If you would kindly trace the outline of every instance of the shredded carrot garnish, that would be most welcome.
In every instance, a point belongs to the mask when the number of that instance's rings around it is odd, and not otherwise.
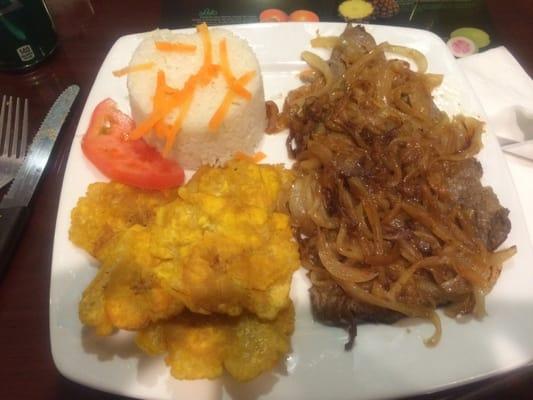
[[[166,81],[164,71],[159,70],[157,75],[156,88],[153,101],[153,108],[152,112],[148,118],[140,123],[129,135],[130,140],[136,140],[143,136],[157,125],[156,132],[158,134],[166,136],[164,126],[162,120],[169,112],[179,104],[180,100],[179,93],[166,85]]]
[[[136,128],[129,133],[128,138],[130,140],[135,140],[139,139],[143,136],[155,126],[165,115],[162,111],[158,112],[154,112],[145,120],[136,126]]]
[[[159,70],[157,75],[156,90],[153,100],[153,107],[152,112],[159,109],[164,105],[165,99],[165,95],[166,81],[164,71]],[[161,138],[165,138],[168,127],[164,120],[160,120],[154,125],[154,130],[157,136]]]
[[[215,77],[218,71],[218,67],[212,63],[212,44],[210,34],[206,23],[203,23],[197,26],[197,31],[201,38],[203,46],[204,52],[204,59],[203,64],[198,73],[199,80],[201,85],[204,86],[214,77]]]
[[[230,89],[240,96],[246,99],[251,99],[251,93],[245,88],[237,83],[236,79],[233,74],[229,65],[229,61],[228,57],[226,39],[222,39],[219,44],[220,62],[220,66],[224,77]]]
[[[155,93],[153,101],[153,110],[149,117],[143,121],[129,134],[129,138],[133,140],[140,138],[153,129],[157,135],[166,139],[164,154],[168,154],[174,142],[175,136],[180,130],[193,97],[195,87],[197,83],[197,77],[194,75],[189,78],[181,90],[170,88],[166,83],[164,71],[159,70],[158,73]],[[164,118],[176,107],[180,107],[180,112],[174,123],[171,125],[164,122]]]
[[[196,45],[187,44],[176,42],[156,41],[155,44],[157,50],[167,52],[180,52],[193,53],[196,49]]]
[[[149,63],[138,64],[133,66],[129,66],[112,72],[115,77],[120,77],[130,73],[142,71],[150,69],[154,66],[154,62],[147,62]]]
[[[243,86],[247,84],[252,80],[256,73],[255,71],[249,71],[240,76],[242,77],[240,77],[236,82],[238,84]]]
[[[237,84],[237,81],[233,81],[229,84],[230,90],[231,90],[236,94],[248,100],[250,100],[252,97],[251,93],[245,88],[241,85]]]
[[[251,162],[257,163],[261,161],[265,158],[266,158],[266,154],[260,151],[252,155],[249,155],[241,151],[237,151],[234,155],[234,159],[239,160],[243,160]]]
[[[158,70],[156,84],[156,89],[153,100],[153,110],[158,110],[156,109],[162,108],[161,107],[163,103],[163,98],[165,94],[164,91],[166,84],[166,79],[164,71],[160,70]]]
[[[212,64],[212,49],[211,40],[208,28],[206,23],[204,22],[196,27],[202,41],[204,49],[204,64],[208,65]]]
[[[224,77],[228,80],[234,79],[234,77],[231,71],[229,64],[226,39],[224,38],[219,42],[220,64]]]
[[[229,106],[230,107],[236,95],[232,90],[228,90],[224,98],[222,103],[216,111],[209,122],[208,126],[209,130],[214,131],[218,130],[223,121],[225,116],[229,110]],[[240,85],[245,85],[255,76],[255,71],[250,71],[242,75],[236,82]]]
[[[166,139],[165,147],[163,153],[165,156],[169,153],[174,143],[176,136],[181,130],[184,121],[192,101],[196,84],[197,84],[197,79],[194,75],[193,77],[189,78],[181,92],[182,96],[182,100],[180,105],[180,109],[178,117],[176,118]]]
[[[155,124],[153,129],[157,136],[162,139],[165,139],[167,136],[172,127],[168,124],[162,120],[160,120]]]
[[[140,138],[146,134],[173,109],[179,105],[181,101],[180,95],[175,95],[163,106],[158,110],[154,110],[148,118],[140,123],[128,136],[130,140],[135,140]]]
[[[169,153],[176,139],[176,135],[180,132],[192,102],[196,87],[206,85],[221,71],[228,86],[228,90],[222,102],[209,121],[208,125],[209,131],[216,131],[221,125],[233,102],[237,96],[247,99],[251,99],[252,95],[245,87],[255,75],[255,71],[250,71],[245,73],[237,79],[232,73],[229,62],[226,40],[224,39],[219,43],[220,55],[220,65],[213,64],[211,39],[207,25],[204,23],[196,27],[202,41],[204,56],[203,63],[197,73],[189,77],[182,89],[176,89],[167,85],[164,71],[159,70],[157,74],[156,87],[153,99],[153,109],[149,116],[136,127],[129,135],[130,140],[138,139],[145,135],[152,130],[160,137],[165,139],[164,155]],[[197,46],[162,41],[155,44],[160,51],[194,51]],[[177,116],[171,125],[164,121],[170,111],[179,108]],[[265,156],[257,153],[252,160],[260,161]]]
[[[210,131],[214,132],[219,128],[223,121],[224,117],[227,113],[235,96],[234,92],[228,91],[225,96],[221,104],[215,112],[209,122],[208,127]]]

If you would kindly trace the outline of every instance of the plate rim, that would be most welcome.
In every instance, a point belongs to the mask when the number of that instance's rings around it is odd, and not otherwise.
[[[134,394],[118,389],[112,385],[102,384],[94,384],[91,379],[86,380],[68,370],[65,366],[57,347],[58,343],[52,316],[52,300],[54,285],[54,266],[57,262],[58,255],[56,249],[57,242],[57,228],[54,233],[49,292],[50,307],[49,312],[49,330],[52,359],[59,372],[68,379],[78,383],[99,390],[115,394],[139,397]],[[482,373],[458,381],[445,383],[428,390],[421,389],[398,394],[404,396],[430,394],[480,381],[515,370],[528,365],[523,363],[517,363],[517,365],[500,368],[488,373]],[[104,65],[113,52],[123,41],[149,33],[149,31],[128,34],[118,37],[110,47],[96,75],[89,91],[80,115],[69,151],[69,158],[65,169],[64,180],[69,165],[72,149],[78,142],[82,117],[90,111],[86,111],[88,100],[92,97],[95,85],[104,69]],[[361,24],[370,30],[376,29],[409,31],[423,36],[437,42],[446,49],[444,41],[437,35],[430,31],[414,28],[372,24]],[[513,196],[521,206],[517,209],[513,209],[512,213],[522,213],[516,217],[523,219],[524,209],[520,202],[509,166],[503,157],[503,152],[499,149],[500,164],[504,165],[504,178],[508,180],[512,188]],[[240,30],[252,29],[259,26],[263,29],[279,27],[279,23],[254,23],[244,24],[215,26],[211,28],[222,28],[234,30],[238,35]],[[461,78],[461,82],[471,94],[478,108],[483,112],[478,116],[487,121],[486,114],[470,83],[459,66],[454,73],[458,73]],[[330,22],[308,23],[286,22],[285,26],[306,27],[344,27],[346,23]],[[62,181],[56,224],[58,225],[64,186]],[[174,32],[188,33],[194,30],[194,28],[185,28],[181,29],[170,29]],[[485,136],[490,136],[495,140],[494,134],[488,124]],[[452,55],[447,51],[444,57],[456,63]]]

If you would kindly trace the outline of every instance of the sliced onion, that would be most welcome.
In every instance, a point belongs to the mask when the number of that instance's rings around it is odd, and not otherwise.
[[[435,330],[434,334],[430,337],[424,340],[424,342],[427,346],[432,347],[436,345],[437,345],[441,338],[442,334],[442,330],[441,321],[438,315],[433,311],[430,316],[429,320],[434,324]]]
[[[348,295],[355,299],[364,303],[391,310],[398,312],[406,316],[430,319],[433,310],[427,308],[415,305],[409,305],[393,300],[391,300],[373,295],[361,288],[356,284],[338,280],[337,282],[344,290]]]
[[[351,262],[344,263],[339,261],[330,244],[328,244],[322,234],[319,234],[318,247],[318,253],[320,260],[324,266],[324,268],[336,278],[345,281],[355,283],[367,282],[375,278],[378,274],[378,273],[369,269],[356,267],[355,263]]]
[[[292,222],[297,226],[304,228],[304,230],[308,230],[312,228],[312,222],[307,214],[307,210],[311,207],[310,201],[312,200],[308,198],[304,180],[303,178],[297,178],[293,184],[290,192],[288,204],[291,215]]]
[[[314,48],[326,48],[331,49],[335,47],[341,43],[341,39],[337,36],[320,36],[313,38],[311,41],[311,46]]]
[[[441,74],[433,74],[427,73],[429,74],[425,74],[424,79],[425,77],[425,83],[427,88],[430,92],[441,85],[443,81],[443,75]]]
[[[336,282],[343,288],[346,293],[356,300],[383,308],[393,310],[410,317],[427,319],[434,325],[435,331],[432,336],[424,340],[424,343],[428,346],[435,346],[440,340],[442,332],[441,322],[439,316],[433,310],[423,307],[415,305],[409,305],[395,301],[393,301],[376,296],[365,291],[356,284],[352,284],[341,281]]]
[[[475,304],[474,306],[473,313],[476,318],[480,319],[486,316],[485,298],[486,294],[485,291],[480,288],[474,287],[473,291],[474,295]]]
[[[374,242],[376,248],[376,252],[378,255],[382,255],[384,251],[384,244],[383,239],[382,228],[377,209],[373,202],[363,199],[362,204],[363,208],[372,231]]]
[[[430,256],[432,257],[427,257],[413,264],[403,272],[399,279],[394,283],[389,291],[391,298],[395,298],[400,292],[402,288],[409,280],[412,276],[418,269],[425,268],[433,266],[445,265],[449,265],[450,261],[448,257],[444,256]]]
[[[346,237],[347,229],[345,224],[342,224],[339,229],[339,231],[336,240],[336,249],[338,253],[346,257],[348,257],[352,260],[356,262],[361,262],[365,259],[361,247],[357,241],[353,241],[350,243],[346,243]]]
[[[301,55],[302,59],[307,62],[309,66],[319,71],[323,74],[325,81],[325,85],[320,89],[316,92],[311,94],[317,97],[328,92],[332,88],[333,84],[333,75],[328,63],[319,56],[313,53],[308,51],[304,51]]]
[[[504,250],[498,251],[492,254],[491,257],[491,263],[495,264],[496,265],[501,265],[517,253],[517,248],[516,246],[512,246]]]
[[[401,254],[400,254],[398,242],[397,241],[395,245],[388,254],[380,255],[369,255],[364,257],[364,263],[371,265],[388,265],[392,264],[400,258]]]
[[[402,46],[398,45],[393,45],[386,43],[383,49],[388,52],[398,54],[413,60],[417,66],[418,72],[421,73],[426,73],[428,66],[427,60],[423,53],[415,49]]]

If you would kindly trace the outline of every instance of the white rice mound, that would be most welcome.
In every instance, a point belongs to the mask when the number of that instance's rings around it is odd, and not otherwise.
[[[228,88],[221,72],[204,87],[197,86],[194,92],[192,102],[184,120],[181,131],[177,134],[172,150],[164,157],[177,160],[184,169],[195,169],[204,164],[219,166],[233,158],[236,152],[240,151],[252,155],[265,132],[266,124],[266,111],[263,84],[259,64],[252,50],[246,41],[236,36],[226,29],[209,29],[212,46],[212,64],[219,64],[219,42],[225,37],[230,68],[236,78],[251,70],[256,71],[253,79],[245,86],[252,96],[249,100],[236,95],[217,132],[209,131],[208,126],[210,119],[221,104]],[[128,73],[128,87],[132,116],[137,124],[148,117],[152,111],[158,69],[165,72],[167,85],[173,88],[181,89],[189,77],[197,72],[203,64],[204,56],[203,44],[199,34],[179,34],[166,30],[158,30],[153,32],[141,42],[135,51],[130,62],[130,66],[152,62],[156,65],[152,69]],[[165,41],[197,45],[195,53],[157,51],[154,41]],[[149,132],[144,139],[162,152],[166,141]],[[172,124],[178,114],[178,108],[166,117],[165,122]]]

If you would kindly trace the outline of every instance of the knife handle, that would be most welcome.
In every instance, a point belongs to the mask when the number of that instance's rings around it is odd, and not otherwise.
[[[29,207],[13,207],[11,208],[0,209],[0,277],[1,277],[9,265],[12,256],[17,246],[18,241],[25,227],[29,214]]]

